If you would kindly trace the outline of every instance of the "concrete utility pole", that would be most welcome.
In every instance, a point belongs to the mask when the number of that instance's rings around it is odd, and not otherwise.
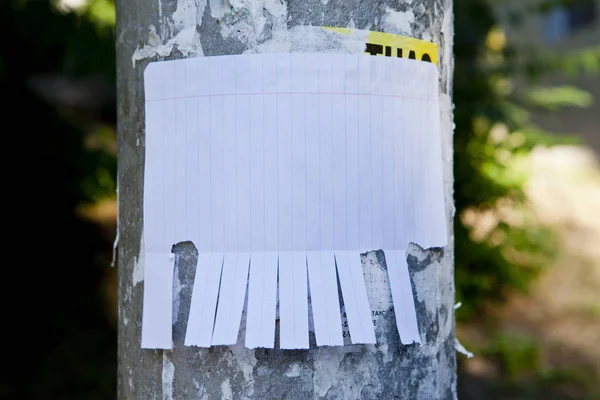
[[[144,261],[140,247],[143,223],[144,113],[143,70],[150,61],[175,58],[280,51],[292,42],[291,51],[322,51],[323,43],[313,38],[298,37],[298,26],[346,27],[398,34],[427,40],[439,44],[440,92],[445,191],[448,221],[452,221],[454,210],[452,198],[452,103],[451,99],[453,20],[451,0],[250,0],[117,0],[117,17],[119,188],[119,374],[118,394],[120,399],[414,399],[456,399],[454,318],[453,241],[443,249],[423,250],[412,244],[407,254],[423,345],[401,346],[396,327],[389,289],[374,288],[371,284],[386,273],[384,253],[376,251],[364,255],[365,274],[378,344],[319,348],[314,347],[309,350],[284,351],[276,349],[248,350],[241,345],[203,349],[183,346],[197,254],[190,242],[177,245],[174,297],[174,347],[172,351],[140,349]],[[451,222],[448,234],[452,239]]]

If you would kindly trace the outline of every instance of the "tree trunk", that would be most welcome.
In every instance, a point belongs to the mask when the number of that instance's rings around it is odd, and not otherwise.
[[[399,34],[431,41],[439,45],[440,99],[445,192],[450,239],[454,209],[452,198],[452,113],[451,90],[453,63],[452,50],[453,28],[451,0],[406,0],[402,2],[358,0],[246,0],[165,0],[149,1],[117,0],[118,135],[119,153],[119,349],[118,394],[121,399],[214,399],[456,399],[454,332],[453,240],[445,248],[424,250],[412,244],[407,252],[419,327],[423,344],[401,345],[396,327],[389,287],[381,284],[387,275],[384,254],[378,250],[363,255],[365,277],[378,344],[315,348],[311,332],[311,350],[247,349],[241,345],[204,349],[183,346],[197,254],[190,242],[177,245],[174,285],[174,347],[172,351],[141,349],[141,331],[144,263],[141,242],[143,221],[144,109],[143,70],[150,61],[185,57],[236,54],[251,52],[320,50],[321,42],[297,37],[297,26],[321,26],[346,27]]]

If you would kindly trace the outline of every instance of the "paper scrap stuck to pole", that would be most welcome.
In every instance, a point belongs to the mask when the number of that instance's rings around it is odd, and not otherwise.
[[[446,245],[447,235],[443,188],[438,96],[438,71],[434,63],[391,57],[356,54],[307,53],[281,53],[206,57],[152,63],[145,69],[146,141],[144,196],[144,248],[146,261],[142,337],[143,348],[171,348],[173,260],[169,258],[174,243],[191,240],[199,251],[185,344],[202,347],[236,344],[247,291],[246,346],[274,348],[276,308],[279,303],[281,349],[308,348],[308,295],[309,291],[317,345],[343,345],[340,305],[343,300],[352,343],[375,343],[375,334],[359,254],[372,250],[384,249],[401,343],[420,342],[405,251],[411,241],[426,248]]]

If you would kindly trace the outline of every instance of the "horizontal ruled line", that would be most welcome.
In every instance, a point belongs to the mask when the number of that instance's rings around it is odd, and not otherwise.
[[[396,98],[412,99],[426,101],[434,101],[434,99],[414,96],[398,95],[387,94],[365,93],[354,93],[332,92],[253,92],[249,93],[234,93],[214,94],[210,94],[186,96],[167,97],[163,98],[147,99],[146,102],[150,102],[167,101],[183,99],[203,98],[216,97],[239,96],[275,95],[331,95],[354,96],[368,96],[373,97]]]

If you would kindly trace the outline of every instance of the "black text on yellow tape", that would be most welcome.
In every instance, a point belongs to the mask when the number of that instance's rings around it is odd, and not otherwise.
[[[432,63],[438,66],[438,46],[434,43],[429,42],[419,39],[398,35],[380,32],[369,31],[368,34],[364,31],[359,31],[366,33],[359,36],[366,37],[365,48],[365,53],[372,55],[377,55],[393,57],[414,59]],[[348,28],[324,27],[325,29],[343,34],[351,37],[357,30]]]

